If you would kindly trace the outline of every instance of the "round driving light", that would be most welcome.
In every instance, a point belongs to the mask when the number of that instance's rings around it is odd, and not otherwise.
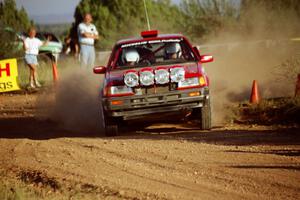
[[[185,79],[185,70],[182,68],[171,68],[170,71],[170,77],[172,82],[177,82],[184,81]]]
[[[155,79],[156,83],[161,84],[165,84],[169,82],[169,72],[167,70],[163,69],[158,69],[160,70],[156,70],[155,73]]]
[[[145,86],[149,86],[154,84],[154,74],[150,71],[142,71],[144,72],[140,72],[140,83]]]
[[[129,87],[134,87],[139,85],[139,78],[137,74],[133,72],[128,72],[130,73],[126,73],[124,77],[124,83]]]

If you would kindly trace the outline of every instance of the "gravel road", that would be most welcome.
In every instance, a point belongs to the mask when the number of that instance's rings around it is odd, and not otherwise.
[[[59,199],[185,199],[298,199],[300,195],[300,131],[294,129],[254,126],[240,126],[236,125],[217,127],[210,131],[202,131],[195,127],[184,124],[155,124],[142,128],[131,128],[118,137],[112,138],[106,138],[87,131],[79,132],[66,130],[51,121],[38,119],[35,115],[35,108],[36,95],[20,95],[0,95],[0,171],[3,177],[23,182],[31,187],[49,191],[45,193],[45,198],[52,197]]]

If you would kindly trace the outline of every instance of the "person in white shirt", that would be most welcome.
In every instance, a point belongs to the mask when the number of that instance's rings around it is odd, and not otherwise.
[[[29,79],[29,87],[33,88],[37,87],[41,87],[41,85],[38,81],[37,73],[36,68],[38,64],[37,57],[37,56],[39,53],[39,47],[40,47],[47,44],[48,42],[48,37],[47,40],[44,42],[34,36],[36,36],[36,29],[34,28],[30,28],[29,33],[29,37],[28,37],[23,40],[23,45],[25,52],[25,61],[30,70]]]
[[[95,40],[99,39],[99,35],[97,30],[94,24],[92,24],[92,19],[93,21],[91,14],[87,13],[84,17],[84,21],[78,25],[78,36],[80,47],[80,55],[81,67],[88,69],[94,67],[95,57],[95,53],[94,44]]]

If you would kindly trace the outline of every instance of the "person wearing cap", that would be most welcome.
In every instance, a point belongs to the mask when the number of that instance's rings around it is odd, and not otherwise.
[[[30,36],[28,37],[23,39],[23,47],[25,51],[25,61],[30,70],[29,79],[29,87],[32,88],[41,87],[41,85],[38,80],[38,77],[36,68],[38,65],[37,55],[39,54],[39,48],[44,45],[47,45],[50,39],[49,36],[45,42],[43,42],[39,39],[35,37],[36,35],[36,29],[33,27],[31,27],[28,34]]]
[[[84,15],[84,19],[82,23],[79,24],[78,29],[78,36],[80,47],[80,55],[81,67],[87,69],[94,67],[95,57],[95,51],[94,46],[95,40],[99,40],[99,35],[97,30],[94,24],[92,24],[93,19],[90,13],[88,13]]]

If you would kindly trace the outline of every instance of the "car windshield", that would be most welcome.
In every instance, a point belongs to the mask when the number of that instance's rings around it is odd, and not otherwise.
[[[196,60],[194,55],[190,48],[183,39],[165,39],[164,40],[144,41],[133,43],[125,44],[120,47],[121,48],[117,62],[117,67],[134,67],[154,65],[160,65],[173,64],[187,62]]]

